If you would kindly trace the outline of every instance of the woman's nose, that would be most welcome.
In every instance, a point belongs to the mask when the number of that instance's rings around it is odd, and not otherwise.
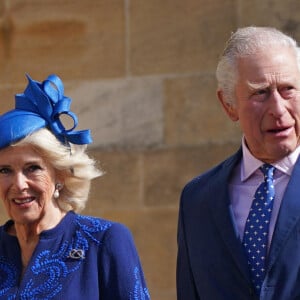
[[[24,173],[20,172],[17,172],[14,177],[13,180],[13,187],[14,185],[17,189],[22,191],[23,190],[27,188],[28,188],[28,182],[27,178]]]

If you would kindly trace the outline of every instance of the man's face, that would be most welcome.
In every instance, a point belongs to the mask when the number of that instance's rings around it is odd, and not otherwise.
[[[236,104],[230,108],[230,113],[227,111],[233,121],[239,120],[240,126],[244,134],[247,145],[252,154],[257,158],[263,161],[271,163],[281,159],[293,151],[299,145],[300,127],[300,73],[298,68],[294,51],[286,47],[274,47],[264,51],[260,51],[251,56],[240,58],[238,62],[238,78],[235,90]]]

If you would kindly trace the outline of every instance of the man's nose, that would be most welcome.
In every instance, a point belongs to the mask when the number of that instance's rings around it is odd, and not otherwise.
[[[275,90],[271,92],[269,100],[270,108],[269,107],[270,114],[277,118],[282,116],[286,111],[286,108],[287,100],[285,100],[277,90]]]

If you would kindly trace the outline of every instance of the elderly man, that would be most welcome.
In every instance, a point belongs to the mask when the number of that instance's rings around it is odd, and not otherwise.
[[[218,83],[217,95],[226,113],[232,121],[238,122],[243,133],[241,148],[233,155],[207,172],[195,178],[184,187],[181,197],[178,230],[177,288],[178,300],[245,300],[249,299],[278,300],[300,299],[300,162],[298,158],[300,149],[300,49],[292,38],[273,28],[257,27],[240,28],[232,34],[220,59],[216,72]]]

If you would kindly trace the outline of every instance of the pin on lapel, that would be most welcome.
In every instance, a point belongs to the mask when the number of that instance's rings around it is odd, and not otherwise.
[[[73,259],[84,259],[85,257],[85,253],[83,249],[71,249],[69,253],[69,256],[67,256]]]

